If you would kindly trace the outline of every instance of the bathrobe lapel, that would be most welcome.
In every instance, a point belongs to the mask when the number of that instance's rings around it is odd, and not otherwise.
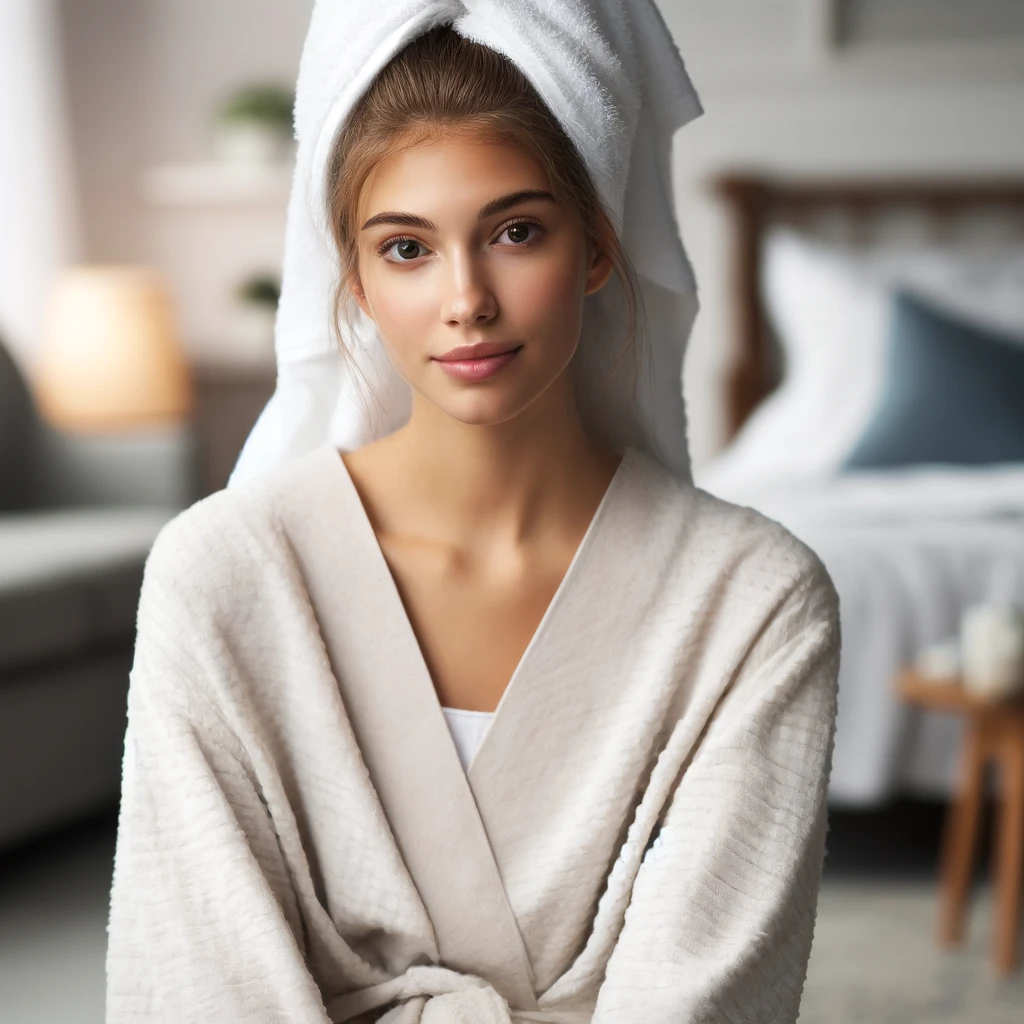
[[[578,595],[606,580],[614,546],[608,523],[621,514],[623,480],[632,449],[625,455],[553,599],[510,680],[468,773],[463,769],[417,639],[360,498],[336,449],[329,444],[307,455],[302,501],[290,501],[283,526],[295,553],[357,741],[396,842],[433,925],[438,957],[447,967],[486,978],[513,1007],[536,1009],[536,977],[500,867],[514,867],[515,845],[535,803],[549,804],[552,785],[572,788],[559,751],[530,745],[535,723],[557,680],[551,673],[553,663],[587,665],[587,654],[600,639],[602,621],[582,621],[572,614]],[[597,561],[602,579],[588,575]]]

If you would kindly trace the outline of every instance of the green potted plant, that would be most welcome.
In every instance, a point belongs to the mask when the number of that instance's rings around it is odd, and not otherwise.
[[[238,339],[253,356],[260,360],[274,358],[274,328],[281,287],[279,278],[272,273],[260,272],[249,275],[237,285],[235,291],[236,319]]]
[[[226,97],[217,110],[215,118],[215,141],[220,158],[237,163],[258,164],[279,163],[293,153],[294,124],[293,115],[295,97],[293,89],[274,83],[253,83],[240,88]]]

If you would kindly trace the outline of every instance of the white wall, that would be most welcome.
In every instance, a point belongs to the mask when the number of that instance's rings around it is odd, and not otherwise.
[[[94,261],[141,261],[162,270],[174,292],[179,326],[188,355],[195,361],[247,360],[260,356],[237,330],[238,311],[232,296],[234,288],[247,274],[280,269],[285,221],[283,201],[248,204],[185,203],[155,204],[147,198],[144,182],[152,168],[209,160],[213,153],[212,114],[228,92],[252,81],[294,82],[313,0],[145,0],[62,0],[72,105],[83,195],[83,218],[87,256]]]
[[[198,160],[210,156],[209,127],[211,113],[227,91],[251,79],[294,80],[313,0],[105,0],[61,0],[70,96],[80,177],[83,183],[85,232],[90,255],[94,259],[132,259],[146,256],[147,238],[141,182],[145,169],[160,163]]]
[[[44,321],[45,303],[53,275],[78,253],[79,240],[75,204],[75,180],[68,137],[58,20],[54,0],[0,0],[0,339],[16,361],[28,372]]]
[[[707,114],[678,135],[676,180],[682,230],[702,288],[702,305],[685,369],[693,458],[698,464],[722,444],[720,378],[728,359],[728,235],[721,211],[705,190],[706,179],[722,168],[744,165],[797,173],[854,173],[1024,172],[1024,55],[1020,43],[911,45],[853,53],[836,52],[829,47],[829,0],[661,0],[660,4],[703,99]],[[202,293],[202,281],[223,275],[228,240],[250,237],[263,260],[279,250],[283,211],[253,210],[219,220],[197,213],[155,212],[140,201],[139,182],[145,168],[159,162],[192,160],[208,154],[207,115],[225,90],[250,77],[294,78],[312,0],[64,0],[78,156],[82,174],[86,239],[92,257],[144,259],[167,264],[177,276],[188,273],[183,322],[196,358],[212,357],[219,342],[212,295]],[[183,268],[183,254],[198,237],[197,255]]]

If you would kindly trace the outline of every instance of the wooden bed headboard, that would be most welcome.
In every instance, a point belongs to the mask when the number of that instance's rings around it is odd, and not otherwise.
[[[731,341],[733,360],[726,383],[727,441],[732,439],[759,403],[777,386],[781,378],[780,352],[766,317],[761,296],[762,240],[770,226],[782,222],[801,227],[826,214],[839,214],[855,237],[867,236],[872,223],[894,208],[912,208],[922,213],[940,234],[947,223],[973,210],[995,208],[1011,211],[1024,237],[1024,175],[984,179],[836,179],[788,178],[752,173],[725,173],[711,180],[712,191],[728,206],[733,230],[730,293],[734,306],[735,337]]]

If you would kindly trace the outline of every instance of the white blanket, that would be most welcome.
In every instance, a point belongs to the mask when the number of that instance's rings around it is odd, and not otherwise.
[[[747,504],[784,523],[804,525],[809,522],[858,525],[882,522],[920,522],[924,520],[987,520],[1004,517],[1011,519],[1024,516],[1024,463],[1009,463],[972,466],[926,465],[887,470],[858,471],[841,474],[750,482],[734,473],[719,473],[713,465],[696,470],[695,483],[726,500]]]
[[[840,644],[837,595],[818,557],[779,525],[681,482],[645,452],[629,447],[561,584],[511,678],[468,773],[462,768],[416,637],[353,483],[335,448],[325,445],[287,467],[194,504],[163,529],[146,564],[130,690],[122,795],[109,923],[107,1006],[108,1024],[310,1024],[378,1020],[393,1024],[708,1024],[727,1020],[794,1024],[812,937],[825,834],[825,806]]]

